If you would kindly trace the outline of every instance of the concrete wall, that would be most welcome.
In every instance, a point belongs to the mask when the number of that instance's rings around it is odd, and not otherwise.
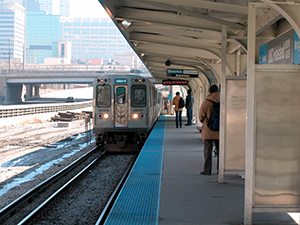
[[[6,95],[5,104],[14,104],[22,102],[22,98],[21,100],[22,95],[22,91],[23,85],[21,84],[7,84],[6,89]]]
[[[21,84],[7,84],[6,81],[6,77],[0,77],[0,104],[4,105],[9,104],[13,104],[22,102],[21,96],[22,94],[22,89],[23,85]]]

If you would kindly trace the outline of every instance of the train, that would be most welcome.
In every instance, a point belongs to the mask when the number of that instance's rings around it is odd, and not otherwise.
[[[140,75],[124,74],[106,74],[98,77],[94,80],[93,87],[93,129],[96,139],[96,144],[103,146],[105,151],[110,152],[131,152],[140,151],[150,132],[156,121],[162,112],[163,108],[163,98],[161,93],[150,80]]]

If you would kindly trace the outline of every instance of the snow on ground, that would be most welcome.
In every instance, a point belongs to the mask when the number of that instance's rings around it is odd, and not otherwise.
[[[8,204],[44,180],[45,180],[63,168],[80,156],[86,153],[91,148],[87,145],[95,145],[94,136],[91,131],[92,123],[85,124],[85,120],[70,122],[68,127],[59,127],[57,122],[46,122],[40,119],[36,116],[35,122],[16,124],[0,128],[0,209]],[[73,90],[71,95],[69,89],[65,95],[70,95],[74,97],[79,96],[86,97],[88,88],[83,90],[79,89]],[[10,119],[15,122],[16,117]],[[62,96],[62,92],[58,95]],[[91,88],[88,89],[91,93]],[[75,96],[74,92],[78,93]],[[0,119],[0,125],[2,119]]]

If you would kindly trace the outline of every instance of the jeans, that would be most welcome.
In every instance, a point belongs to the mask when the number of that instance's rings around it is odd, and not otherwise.
[[[193,109],[192,108],[188,108],[187,111],[187,116],[188,122],[187,123],[188,125],[192,125],[193,113]]]
[[[181,128],[182,126],[182,111],[175,111],[176,115],[176,127],[177,129],[179,124]]]

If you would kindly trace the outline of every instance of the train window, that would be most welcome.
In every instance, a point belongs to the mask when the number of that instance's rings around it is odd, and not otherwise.
[[[97,107],[110,107],[111,103],[111,89],[110,85],[98,85],[97,88],[97,93],[96,97],[97,97],[96,101]]]
[[[144,85],[135,85],[130,89],[132,89],[131,96],[132,107],[145,107],[146,105],[146,86]]]
[[[125,103],[126,91],[125,87],[118,87],[116,91],[117,97],[116,101],[118,105],[119,104],[123,104]]]

